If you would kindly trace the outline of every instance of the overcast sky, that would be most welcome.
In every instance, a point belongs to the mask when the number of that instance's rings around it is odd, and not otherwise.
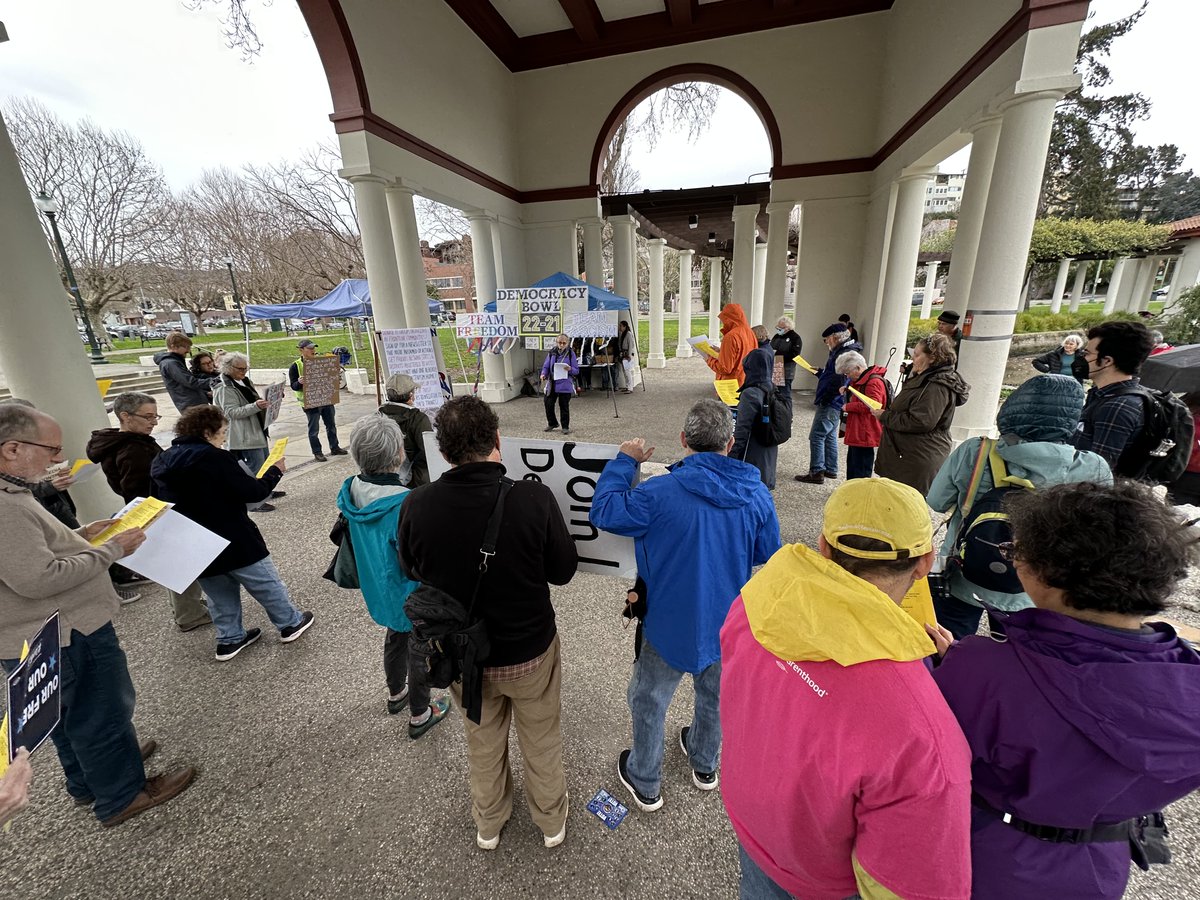
[[[89,117],[106,128],[126,130],[138,137],[174,187],[184,187],[209,167],[262,163],[288,157],[321,140],[332,140],[331,103],[323,71],[294,0],[247,0],[264,47],[252,64],[225,46],[218,17],[212,8],[193,13],[178,0],[0,0],[0,20],[6,25],[11,41],[0,45],[0,96],[34,96],[68,120]],[[1200,17],[1200,5],[1191,0],[1150,0],[1149,12],[1133,31],[1115,44],[1111,62],[1115,92],[1142,91],[1155,103],[1151,119],[1137,126],[1140,140],[1149,143],[1174,142],[1186,153],[1186,166],[1200,170],[1200,125],[1195,114],[1194,87],[1186,74]],[[709,130],[694,146],[678,135],[667,135],[651,153],[640,149],[633,159],[644,188],[669,188],[741,182],[769,167],[768,141],[756,117],[738,97],[726,95]],[[1093,0],[1094,21],[1110,21],[1136,9],[1139,0]],[[965,168],[964,154],[942,166],[945,172]]]

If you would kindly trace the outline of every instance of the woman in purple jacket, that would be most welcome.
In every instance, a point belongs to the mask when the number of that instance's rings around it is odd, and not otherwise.
[[[1159,810],[1200,786],[1200,657],[1167,623],[1142,621],[1163,608],[1197,555],[1196,535],[1144,486],[1126,480],[1113,485],[1082,483],[1056,486],[1018,497],[1011,505],[1012,543],[1002,544],[1035,607],[1006,615],[990,612],[992,635],[968,637],[950,647],[934,677],[967,737],[972,753],[973,804],[972,821],[973,900],[1049,897],[1059,900],[1120,898],[1125,891],[1131,859],[1142,867],[1165,860],[1165,835]]]
[[[562,434],[570,434],[570,401],[575,392],[573,377],[579,374],[578,358],[570,347],[570,340],[564,332],[557,336],[555,348],[548,353],[541,369],[541,373],[547,422],[546,432],[555,431],[560,423],[556,420],[554,406],[557,397]],[[556,374],[555,369],[556,365],[566,366],[565,370],[561,369]],[[566,377],[560,378],[555,376],[565,373]]]

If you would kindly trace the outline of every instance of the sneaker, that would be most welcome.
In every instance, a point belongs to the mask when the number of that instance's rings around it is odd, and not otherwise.
[[[483,838],[481,834],[477,831],[476,842],[478,847],[483,850],[488,851],[494,851],[498,846],[500,842],[500,834],[498,833],[495,837],[488,839]]]
[[[794,476],[795,481],[808,484],[824,484],[824,473],[820,471],[816,472],[811,472],[806,475],[798,475]]]
[[[314,618],[314,614],[308,610],[302,613],[300,622],[295,625],[280,630],[280,638],[282,643],[289,643],[297,639],[313,624]]]
[[[321,452],[313,453],[313,456],[316,461],[323,462],[327,461],[327,457]]]
[[[269,503],[265,502],[251,510],[254,512],[271,512],[276,511],[276,507]]]
[[[619,779],[633,797],[637,806],[644,812],[651,812],[656,811],[662,807],[663,801],[661,794],[653,798],[648,798],[637,790],[627,776],[626,771],[627,762],[632,750],[626,749],[621,752],[618,761],[617,771]]]
[[[141,599],[141,593],[135,590],[124,588],[115,588],[122,606],[131,604]]]
[[[330,455],[335,456],[344,456],[348,455],[348,451],[339,447],[340,448],[331,449]]]
[[[704,773],[692,768],[694,786],[703,791],[710,791],[718,787],[719,780],[716,771]],[[691,762],[687,747],[687,736],[690,730],[690,726],[685,726],[680,729],[679,743],[682,750]]]
[[[394,715],[400,713],[407,705],[409,694],[409,688],[407,684],[396,700],[389,697],[387,704],[387,711],[389,715]]]
[[[221,644],[217,644],[215,659],[218,661],[227,661],[233,658],[244,649],[257,641],[261,635],[261,628],[253,628],[246,631],[244,638],[240,641],[235,643]]]
[[[562,434],[566,435],[571,433],[571,429],[567,428],[568,427],[563,427],[561,430]]]
[[[104,827],[112,827],[154,807],[172,799],[185,790],[195,778],[196,768],[186,767],[171,773],[147,778],[144,787],[124,810],[102,821]]]
[[[419,738],[447,716],[450,708],[449,703],[445,698],[440,698],[431,702],[428,717],[419,724],[414,724],[410,721],[408,728],[409,737],[414,740]]]
[[[558,426],[556,425],[548,425],[543,431],[548,433],[557,430]]]
[[[568,813],[564,819],[563,825],[560,831],[554,835],[544,835],[544,847],[551,848],[561,845],[565,839],[567,830],[567,822],[569,818],[569,792],[566,796],[568,809]]]
[[[269,496],[269,499],[276,499],[281,498],[286,496],[286,491],[273,490]]]

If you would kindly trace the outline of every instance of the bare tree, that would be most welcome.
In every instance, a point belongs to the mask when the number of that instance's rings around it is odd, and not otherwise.
[[[179,308],[190,313],[195,317],[200,333],[204,333],[203,316],[205,312],[223,308],[223,300],[230,287],[223,258],[215,255],[203,217],[190,198],[172,198],[167,206],[164,218],[170,225],[162,229],[162,238],[152,263],[145,266],[139,278],[142,284],[160,298],[172,301]]]
[[[263,46],[248,12],[246,0],[182,0],[183,5],[190,10],[196,11],[209,7],[217,7],[224,10],[221,18],[223,35],[229,47],[238,50],[245,61],[250,61],[261,52]],[[270,0],[263,0],[263,6],[270,5]]]

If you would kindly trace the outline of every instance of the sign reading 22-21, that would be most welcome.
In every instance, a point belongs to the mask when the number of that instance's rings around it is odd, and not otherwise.
[[[567,286],[561,287],[498,289],[497,294],[497,310],[501,303],[517,303],[518,323],[519,336],[554,336],[561,332],[565,304],[573,302],[586,308],[587,286]]]
[[[46,622],[28,645],[28,653],[8,678],[8,698],[9,720],[7,748],[9,761],[13,760],[18,749],[25,746],[31,753],[47,739],[60,720],[62,683],[61,672],[61,652],[59,630],[59,615],[57,610]]]

